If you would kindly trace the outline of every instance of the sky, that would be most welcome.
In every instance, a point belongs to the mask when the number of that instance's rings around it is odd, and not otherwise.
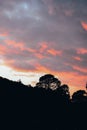
[[[30,84],[34,85],[39,79],[42,75],[49,73],[55,75],[63,84],[67,84],[70,88],[71,93],[77,90],[81,89],[85,89],[85,85],[87,81],[87,0],[66,0],[68,1],[62,0],[4,0],[0,0],[0,76],[2,76],[12,80],[21,80],[25,84]]]

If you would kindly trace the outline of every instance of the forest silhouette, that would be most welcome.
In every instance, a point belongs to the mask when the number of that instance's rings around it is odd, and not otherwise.
[[[15,129],[22,130],[20,129],[29,130],[87,130],[86,120],[87,114],[87,92],[84,90],[79,90],[73,93],[72,98],[70,95],[69,88],[70,87],[66,84],[61,85],[61,81],[58,79],[54,77],[56,76],[49,74],[47,74],[39,78],[39,82],[33,87],[30,85],[25,85],[20,81],[12,81],[5,78],[0,77],[0,100],[1,98],[0,105],[0,129],[3,130],[7,130],[5,129],[12,130],[17,130]]]

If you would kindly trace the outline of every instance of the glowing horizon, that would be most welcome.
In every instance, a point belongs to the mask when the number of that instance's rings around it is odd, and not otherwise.
[[[52,74],[61,81],[61,84],[66,84],[70,87],[69,88],[71,95],[76,91],[78,90],[85,89],[85,81],[82,87],[80,84],[82,84],[82,81],[84,77],[83,78],[81,77],[82,80],[78,79],[80,80],[78,80],[79,84],[76,84],[75,82],[74,87],[71,81],[76,79],[74,79],[74,77],[74,76],[72,73],[70,77],[70,73],[68,74],[66,74],[67,72],[60,73],[56,72],[52,72],[49,70],[48,70],[44,72],[42,72],[44,71],[40,72],[38,70],[34,72],[26,72],[16,71],[11,68],[4,65],[0,65],[0,76],[3,76],[1,77],[6,78],[13,81],[17,81],[21,80],[23,84],[28,85],[32,85],[34,87],[39,80],[40,77],[46,74]],[[68,79],[69,76],[70,78],[70,83],[67,79],[66,81],[66,75]],[[78,76],[77,74],[74,75]],[[78,88],[79,86],[79,89]]]

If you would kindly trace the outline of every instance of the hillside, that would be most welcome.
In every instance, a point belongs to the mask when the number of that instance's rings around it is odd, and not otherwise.
[[[85,129],[86,125],[86,121],[84,117],[86,117],[87,115],[87,97],[86,95],[85,100],[75,101],[75,102],[70,99],[70,95],[65,92],[68,92],[63,89],[64,85],[59,87],[55,90],[49,89],[51,88],[45,89],[46,88],[36,86],[35,88],[26,86],[24,85],[20,82],[11,81],[7,79],[0,77],[0,90],[1,108],[0,113],[1,123],[0,127],[4,129],[5,129],[5,127],[12,130],[15,129],[23,129],[28,130],[26,129],[33,130],[57,130],[55,129],[62,130],[72,130],[74,129],[81,130]],[[42,77],[41,81],[43,79]],[[73,125],[72,123],[73,121]]]

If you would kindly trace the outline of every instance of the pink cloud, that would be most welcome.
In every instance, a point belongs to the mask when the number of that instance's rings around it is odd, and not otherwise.
[[[54,49],[51,49],[47,50],[48,53],[54,56],[59,55],[59,57],[62,53],[62,51],[58,51]]]
[[[45,42],[41,42],[40,45],[40,51],[39,49],[40,53],[43,53],[48,47],[47,43]]]
[[[80,66],[76,66],[74,65],[73,67],[74,69],[82,72],[87,73],[87,69],[79,67]]]
[[[87,54],[87,49],[83,48],[78,48],[77,50],[77,54]]]
[[[9,40],[5,40],[5,43],[9,46],[11,46],[15,48],[19,48],[20,50],[24,50],[24,43],[18,42],[8,39]]]
[[[86,23],[82,21],[81,24],[83,28],[83,29],[87,31],[87,23]]]
[[[6,36],[8,36],[8,33],[6,32],[2,33],[0,33],[0,35],[1,37]]]
[[[7,52],[7,48],[3,45],[0,45],[0,54],[2,54],[2,55],[6,53]]]
[[[43,55],[39,53],[35,53],[35,56],[40,59],[43,59],[45,57]]]
[[[82,61],[82,59],[80,57],[76,56],[73,58],[78,61]]]
[[[24,50],[26,50],[32,53],[36,53],[36,50],[31,48],[26,48],[25,46]]]

